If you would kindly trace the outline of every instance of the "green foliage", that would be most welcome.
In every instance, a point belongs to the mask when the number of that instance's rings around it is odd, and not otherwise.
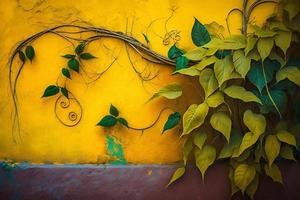
[[[59,93],[60,90],[58,86],[53,85],[49,85],[45,90],[43,96],[41,97],[47,97],[57,95],[55,94]]]
[[[69,98],[69,94],[68,90],[64,87],[61,87],[60,90],[63,95],[67,98]]]
[[[81,55],[80,53],[80,58],[86,60],[87,60],[91,59],[96,58],[96,57],[89,53],[82,53]]]
[[[173,113],[169,116],[167,121],[164,126],[162,133],[166,132],[165,131],[173,128],[179,124],[181,117],[180,113],[179,112],[175,112]]]
[[[211,39],[210,35],[205,26],[202,24],[195,18],[194,24],[192,30],[191,35],[193,43],[197,46],[202,46],[208,43]]]
[[[119,115],[119,112],[117,108],[111,104],[109,112],[110,112],[110,114],[116,117],[120,116]]]
[[[74,71],[78,73],[79,73],[79,63],[77,59],[73,58],[69,60],[68,63],[68,67]]]
[[[97,125],[100,126],[107,127],[111,127],[115,125],[116,125],[117,121],[116,117],[115,117],[111,115],[105,115],[107,116],[103,117]]]
[[[179,84],[173,83],[175,84],[170,84],[165,86],[162,88],[152,96],[149,100],[150,101],[159,97],[163,97],[169,99],[175,99],[179,98],[182,94],[182,88]]]
[[[118,108],[111,104],[109,109],[109,113],[111,114],[105,116],[101,119],[97,125],[97,126],[108,127],[112,127],[116,125],[118,123],[125,127],[130,128],[126,119],[122,117],[119,117],[119,113],[120,115]]]
[[[24,64],[26,60],[25,54],[20,50],[21,51],[18,51],[19,58]]]
[[[168,54],[168,58],[173,59],[175,59],[183,55],[184,53],[182,50],[176,47],[176,44],[175,44],[169,49]]]
[[[71,79],[71,76],[69,70],[66,68],[62,68],[62,74],[66,77],[70,79]]]
[[[35,55],[35,51],[33,47],[30,45],[26,47],[25,52],[27,58],[32,62],[33,59]]]

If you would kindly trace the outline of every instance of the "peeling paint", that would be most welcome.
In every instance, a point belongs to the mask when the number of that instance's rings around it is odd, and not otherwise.
[[[127,164],[127,162],[124,156],[123,148],[118,138],[112,135],[106,135],[106,144],[107,152],[110,157],[109,165],[110,164],[117,164],[115,165],[122,164]]]

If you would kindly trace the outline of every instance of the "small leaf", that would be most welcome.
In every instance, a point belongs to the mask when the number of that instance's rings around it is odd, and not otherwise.
[[[242,49],[246,47],[246,40],[245,36],[241,35],[233,35],[229,37],[224,39],[224,40],[217,38],[212,38],[212,40],[210,42],[203,46],[205,48],[223,50],[235,50]]]
[[[229,80],[234,69],[234,66],[232,61],[231,56],[228,56],[223,59],[217,61],[214,66],[214,72],[219,84],[220,87],[225,81]]]
[[[278,31],[278,35],[276,35],[274,41],[275,39],[275,43],[284,53],[285,55],[288,48],[289,48],[292,40],[292,32],[286,31]]]
[[[167,186],[167,187],[171,184],[175,182],[177,180],[184,175],[185,171],[185,167],[181,167],[177,169],[174,173],[172,177]]]
[[[68,62],[68,67],[73,70],[77,72],[78,74],[79,70],[79,63],[77,59],[72,58],[72,60],[71,58]]]
[[[101,119],[101,121],[96,125],[99,126],[107,127],[111,127],[115,125],[116,125],[117,121],[117,120],[114,116],[110,115],[106,115],[106,116]]]
[[[207,57],[203,58],[200,62],[193,66],[195,68],[200,71],[201,71],[206,67],[213,64],[218,60],[215,56],[210,56],[212,57]]]
[[[173,74],[179,73],[180,74],[191,76],[198,76],[200,75],[200,71],[197,69],[193,67],[189,67],[189,68],[180,69],[180,70],[174,72]]]
[[[222,133],[225,137],[228,142],[229,142],[230,138],[231,129],[232,123],[230,117],[223,112],[218,112],[216,113],[215,113],[211,116],[210,121],[211,126],[216,130]]]
[[[69,98],[69,94],[67,89],[63,87],[59,88],[61,89],[61,93],[67,98]]]
[[[62,74],[66,77],[70,79],[71,79],[71,76],[69,70],[66,68],[62,68]]]
[[[269,56],[274,45],[274,41],[273,38],[262,38],[260,39],[259,40],[257,46],[258,51],[263,61]]]
[[[283,183],[282,181],[282,177],[281,172],[277,165],[276,164],[272,164],[270,168],[268,165],[266,165],[264,166],[265,172],[267,176],[271,177],[274,182],[278,182],[282,184]]]
[[[247,58],[242,50],[238,50],[233,53],[233,61],[235,69],[244,79],[250,69],[251,61],[251,59]]]
[[[33,59],[35,55],[35,51],[33,47],[30,45],[26,47],[25,52],[26,55],[28,59],[32,62]]]
[[[207,135],[205,133],[199,132],[201,133],[198,133],[194,136],[193,141],[196,146],[200,149],[202,149],[203,146],[207,138]]]
[[[150,42],[146,34],[142,33],[143,36],[147,44],[151,43]]]
[[[58,87],[54,85],[49,85],[51,86],[48,86],[44,92],[43,96],[41,97],[47,97],[55,95],[59,92],[59,87]]]
[[[254,199],[254,196],[257,190],[259,183],[259,176],[260,175],[256,174],[254,179],[248,186],[246,190],[246,194],[252,199]]]
[[[199,61],[203,59],[204,57],[211,56],[215,54],[217,50],[215,49],[207,49],[200,47],[196,47],[198,48],[195,48],[185,53],[184,56],[190,60],[195,61]]]
[[[280,156],[285,159],[296,161],[295,157],[294,156],[292,148],[286,145],[285,145],[281,148],[280,152]]]
[[[195,157],[196,165],[200,171],[202,175],[202,180],[204,180],[204,176],[206,171],[207,171],[208,167],[212,165],[214,162],[216,158],[216,151],[214,147],[210,145],[205,145],[202,149],[198,149],[198,147],[195,151]]]
[[[188,65],[189,61],[185,56],[181,56],[177,58],[176,59],[176,71],[178,71],[178,70],[186,68]]]
[[[251,35],[247,37],[247,44],[245,50],[245,55],[247,56],[251,50],[255,47],[257,41],[255,37]]]
[[[184,165],[186,165],[190,154],[193,148],[193,142],[190,136],[185,142],[183,148],[183,157]]]
[[[271,167],[271,166],[278,155],[279,155],[280,151],[280,143],[275,135],[268,135],[265,142],[265,151],[267,158],[269,162],[269,167]]]
[[[61,57],[63,57],[69,59],[75,58],[75,55],[70,54],[66,54]]]
[[[248,128],[251,132],[258,136],[259,136],[265,132],[266,126],[266,120],[264,116],[260,114],[256,114],[254,113],[250,110],[246,110],[244,113],[243,120],[244,123]]]
[[[20,50],[18,52],[19,55],[19,59],[24,63],[26,60],[25,54]]]
[[[240,145],[238,152],[232,157],[237,157],[241,155],[244,151],[256,143],[259,137],[259,136],[254,134],[250,132],[249,132],[245,134]]]
[[[228,144],[227,142],[222,149],[219,155],[218,159],[220,159],[227,158],[232,156],[235,149],[239,148],[240,145],[242,141],[242,138],[240,134],[235,131],[234,130],[231,134],[230,140]]]
[[[194,104],[190,106],[183,116],[183,135],[186,135],[203,124],[209,109],[208,105],[205,103],[203,103],[199,105]]]
[[[111,103],[109,111],[111,115],[112,115],[116,117],[120,116],[119,115],[119,112],[117,108],[113,105]]]
[[[254,179],[256,174],[256,170],[255,167],[245,164],[241,164],[235,169],[234,174],[234,181],[237,187],[244,193],[244,192],[248,186]]]
[[[168,99],[176,99],[182,95],[182,88],[179,84],[173,83],[174,84],[167,85],[162,88],[152,96],[149,100],[150,101],[156,98],[160,97],[164,97]]]
[[[175,59],[183,55],[184,53],[181,49],[177,48],[175,44],[169,49],[168,54],[168,58],[173,59]]]
[[[206,98],[212,94],[216,91],[218,87],[218,83],[216,78],[212,69],[208,68],[202,71],[199,77],[199,80],[200,84],[204,90],[205,92],[205,96]]]
[[[92,59],[96,58],[96,57],[89,53],[82,53],[81,55],[80,53],[80,58],[86,60]]]
[[[85,47],[85,43],[82,43],[78,45],[75,49],[75,53],[78,55],[79,55],[83,52]]]
[[[232,85],[223,90],[224,93],[228,96],[235,99],[239,99],[245,102],[255,102],[261,104],[262,104],[261,100],[254,94],[251,92],[246,90],[244,87]]]
[[[164,126],[163,131],[162,133],[166,132],[165,131],[173,128],[179,124],[181,117],[181,116],[179,112],[175,112],[173,113],[169,116],[167,121]]]
[[[261,38],[269,38],[274,37],[277,33],[273,31],[267,30],[264,29],[256,25],[251,25],[251,27],[254,31],[255,35],[256,35]]]
[[[278,131],[276,135],[278,140],[280,141],[296,147],[296,141],[295,136],[288,132],[284,130],[279,130],[281,131]]]
[[[300,86],[300,69],[297,67],[291,66],[289,67],[285,67],[279,71],[277,72],[276,77],[277,82],[281,81],[287,78],[288,79],[299,86]]]
[[[127,120],[125,120],[125,119],[120,117],[120,118],[117,119],[118,122],[128,128],[129,128]]]
[[[222,104],[223,102],[224,104],[224,97],[222,92],[218,91],[216,92],[207,98],[206,103],[207,103],[209,107],[214,108],[215,108]]]
[[[202,46],[208,43],[211,39],[209,34],[205,26],[202,24],[195,18],[194,24],[192,30],[191,35],[193,43],[197,46]]]

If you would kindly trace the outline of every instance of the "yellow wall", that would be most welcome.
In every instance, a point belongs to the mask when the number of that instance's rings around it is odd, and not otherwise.
[[[166,56],[169,46],[163,46],[161,37],[166,33],[165,26],[166,19],[170,16],[172,8],[178,8],[166,26],[168,30],[179,30],[181,35],[180,47],[188,49],[193,47],[190,37],[190,33],[194,20],[194,16],[204,23],[215,21],[225,26],[225,17],[229,10],[236,6],[241,7],[242,0],[171,0],[167,1],[159,0],[66,0],[20,0],[10,1],[0,0],[0,14],[1,18],[0,29],[0,93],[0,161],[6,158],[18,161],[26,161],[34,163],[89,163],[106,162],[111,159],[107,153],[105,142],[105,135],[107,131],[94,125],[107,113],[111,103],[117,106],[132,126],[141,127],[151,124],[163,107],[171,106],[183,112],[188,104],[201,101],[201,94],[192,94],[188,92],[199,88],[197,81],[193,82],[189,79],[171,76],[172,68],[167,66],[157,66],[144,62],[133,52],[130,52],[140,69],[147,65],[153,73],[159,69],[159,76],[152,81],[142,83],[129,64],[123,42],[108,39],[95,42],[87,49],[99,58],[85,63],[91,70],[102,71],[111,60],[113,56],[118,57],[117,61],[107,73],[96,82],[87,86],[79,75],[74,75],[73,81],[69,83],[69,88],[80,101],[83,108],[83,114],[81,122],[77,126],[70,128],[66,127],[59,123],[54,114],[55,97],[44,99],[40,98],[46,86],[54,83],[62,67],[66,65],[66,60],[59,56],[72,52],[72,48],[64,41],[53,35],[44,36],[32,44],[36,51],[36,57],[32,64],[27,62],[21,75],[18,85],[18,93],[20,112],[20,138],[17,132],[12,133],[12,101],[9,94],[8,81],[8,68],[7,64],[8,56],[15,43],[42,29],[62,23],[84,20],[86,24],[90,24],[124,32],[128,20],[128,29],[132,29],[132,35],[142,41],[148,26],[154,21],[148,30],[148,35],[152,49]],[[111,133],[119,139],[123,147],[126,160],[130,163],[172,163],[181,159],[181,142],[179,138],[180,132],[179,128],[161,135],[161,129],[169,113],[165,112],[157,126],[143,133],[119,127],[114,128]],[[164,85],[177,81],[185,84],[184,97],[177,101],[156,100],[150,103],[144,104],[157,89]],[[259,22],[264,17],[262,13],[267,14],[273,11],[272,5],[260,9],[254,13],[255,20]],[[230,21],[232,32],[238,32],[240,22],[234,14]],[[13,143],[12,134],[17,138],[17,143]]]

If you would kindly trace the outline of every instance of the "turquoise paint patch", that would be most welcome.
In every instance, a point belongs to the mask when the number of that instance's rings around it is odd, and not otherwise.
[[[107,152],[110,157],[112,157],[113,160],[109,161],[109,164],[113,164],[118,165],[127,164],[127,162],[124,156],[123,148],[120,142],[117,137],[110,135],[106,135],[106,144]]]

